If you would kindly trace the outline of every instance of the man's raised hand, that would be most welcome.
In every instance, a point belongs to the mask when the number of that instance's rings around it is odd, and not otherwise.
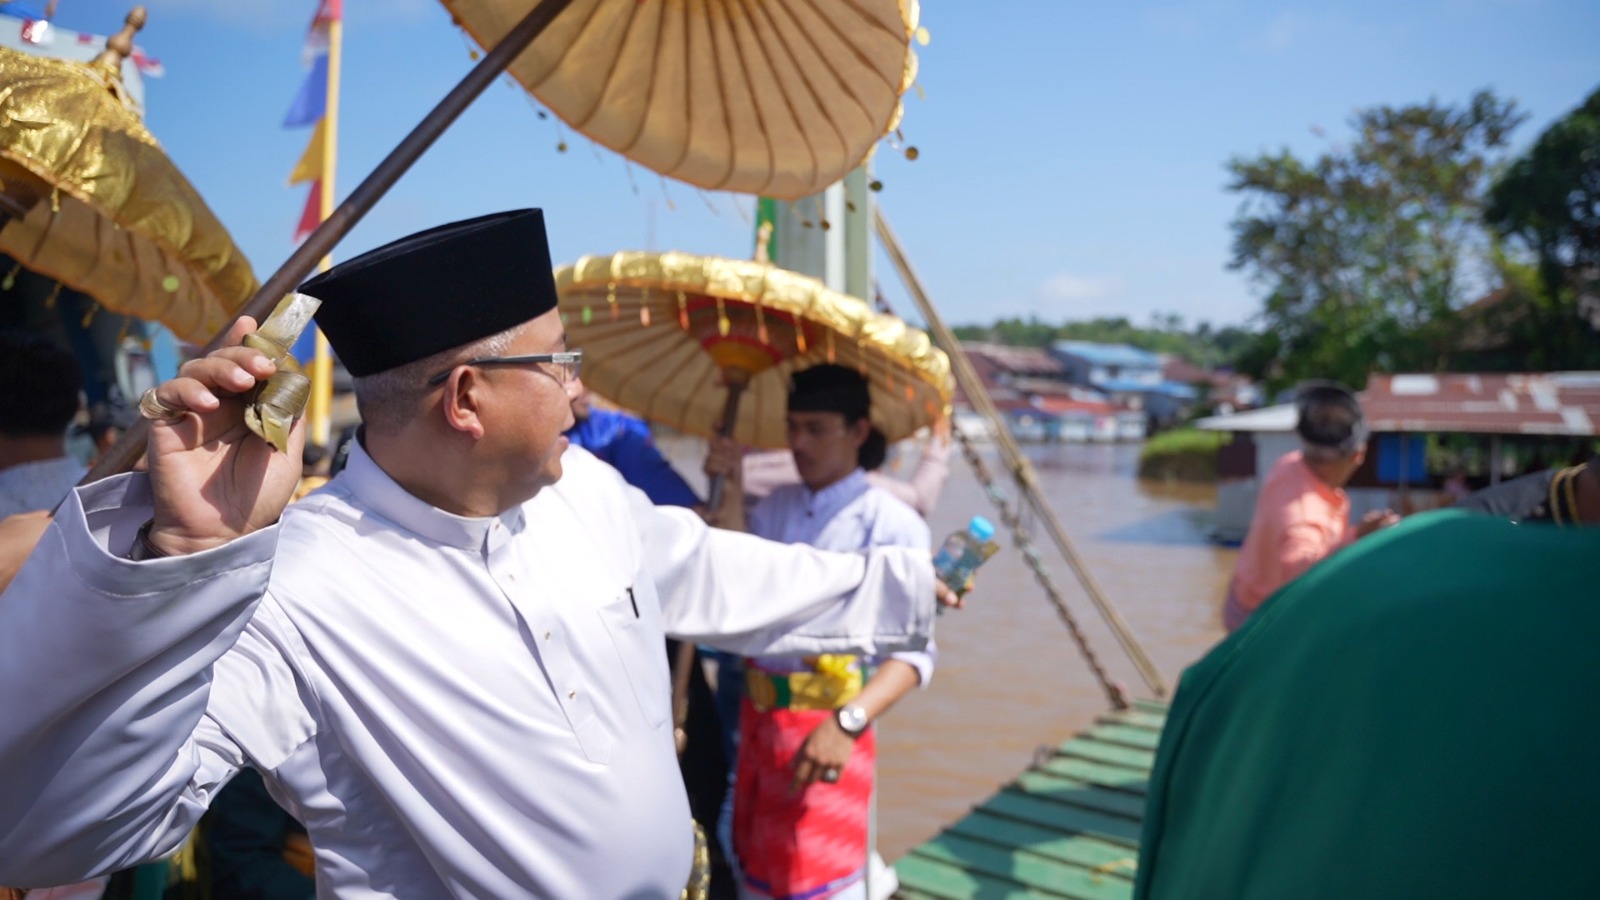
[[[297,421],[291,433],[288,453],[280,453],[249,430],[244,421],[244,394],[276,371],[274,365],[261,352],[238,345],[244,335],[257,329],[254,320],[244,316],[231,328],[224,348],[183,365],[178,376],[154,389],[152,406],[168,414],[153,421],[147,451],[154,502],[154,519],[149,538],[155,549],[169,555],[187,554],[212,548],[276,523],[301,476],[304,422]]]

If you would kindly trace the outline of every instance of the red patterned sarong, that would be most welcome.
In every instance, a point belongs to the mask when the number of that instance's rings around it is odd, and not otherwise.
[[[733,827],[735,850],[747,887],[779,900],[813,900],[825,897],[862,879],[868,854],[868,821],[875,763],[875,737],[871,727],[856,740],[851,758],[835,785],[819,781],[793,791],[793,760],[809,734],[834,712],[827,710],[776,709],[761,713],[746,699],[742,706]]]

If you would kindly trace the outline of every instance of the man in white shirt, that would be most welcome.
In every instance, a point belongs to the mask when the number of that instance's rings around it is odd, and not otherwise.
[[[740,718],[737,782],[731,833],[743,880],[741,896],[752,898],[868,898],[868,864],[873,855],[869,822],[876,767],[876,736],[870,725],[907,693],[930,680],[935,662],[932,645],[920,651],[894,653],[881,660],[856,660],[835,654],[799,659],[762,657],[745,661],[746,694]],[[764,538],[834,550],[856,550],[878,546],[930,548],[929,528],[912,507],[867,481],[866,473],[882,465],[887,443],[870,421],[870,384],[856,369],[824,363],[793,374],[785,424],[800,484],[778,486],[748,512],[747,532]],[[705,467],[709,475],[731,475],[737,468],[738,452],[725,437],[714,442]],[[885,865],[872,874],[871,896],[888,896],[894,887],[879,882],[890,872]]]
[[[273,796],[306,826],[315,851],[319,895],[343,897],[677,897],[689,875],[693,837],[673,744],[663,633],[750,654],[878,653],[923,646],[931,629],[936,585],[927,553],[895,547],[840,555],[709,530],[691,511],[658,508],[583,450],[566,450],[578,357],[565,347],[541,213],[531,209],[456,223],[406,238],[345,263],[301,288],[325,302],[317,320],[354,378],[366,431],[336,480],[284,511],[298,476],[304,428],[296,426],[287,455],[245,432],[238,395],[272,373],[263,355],[237,346],[190,363],[146,405],[169,410],[151,431],[148,475],[121,476],[76,492],[0,601],[0,684],[12,701],[0,722],[0,884],[56,883],[150,859],[175,847],[238,768],[256,767]]]

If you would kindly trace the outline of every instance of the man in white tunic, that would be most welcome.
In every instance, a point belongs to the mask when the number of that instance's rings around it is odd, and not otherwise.
[[[307,826],[322,897],[677,897],[689,876],[691,821],[674,753],[663,633],[748,654],[882,653],[926,644],[937,588],[927,553],[898,547],[840,555],[707,529],[691,512],[657,507],[584,451],[566,448],[570,396],[580,387],[558,315],[542,216],[534,209],[471,220],[415,235],[345,263],[302,288],[325,302],[317,320],[355,378],[366,431],[338,479],[285,512],[299,469],[300,427],[285,455],[244,431],[238,395],[273,371],[263,355],[237,346],[190,363],[152,398],[172,414],[153,425],[149,470],[76,491],[0,602],[0,683],[8,700],[0,724],[0,884],[57,884],[156,857],[177,846],[224,783],[244,765],[258,769],[274,796]]]

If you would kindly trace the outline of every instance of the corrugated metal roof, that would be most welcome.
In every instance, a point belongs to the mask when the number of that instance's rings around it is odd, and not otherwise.
[[[1096,389],[1073,384],[1057,379],[1030,377],[1014,377],[1008,385],[1020,393],[1048,396],[1062,396],[1077,400],[1089,402],[1104,402],[1108,399],[1104,392]]]
[[[1060,361],[1043,348],[1017,347],[994,343],[962,341],[960,347],[970,355],[983,356],[1010,374],[1059,378],[1065,376],[1065,369]]]
[[[1128,379],[1107,379],[1094,382],[1094,386],[1101,390],[1113,393],[1126,393],[1159,394],[1184,400],[1195,399],[1199,394],[1191,385],[1168,381],[1152,383]]]
[[[1600,436],[1600,371],[1508,374],[1408,374],[1371,376],[1360,400],[1372,433],[1542,434],[1587,437]],[[1228,416],[1214,416],[1196,421],[1196,426],[1206,430],[1250,432],[1288,432],[1294,429],[1296,414],[1292,403]]]
[[[1061,340],[1051,345],[1056,353],[1076,357],[1097,365],[1149,368],[1159,369],[1162,364],[1161,356],[1124,344],[1109,344],[1080,341]]]
[[[1360,399],[1372,432],[1407,433],[1446,432],[1493,434],[1538,434],[1584,436],[1600,436],[1600,371],[1520,374],[1412,374],[1372,376]]]
[[[1202,430],[1234,432],[1290,432],[1294,430],[1297,414],[1294,404],[1283,404],[1227,415],[1208,416],[1195,421],[1194,426]]]

